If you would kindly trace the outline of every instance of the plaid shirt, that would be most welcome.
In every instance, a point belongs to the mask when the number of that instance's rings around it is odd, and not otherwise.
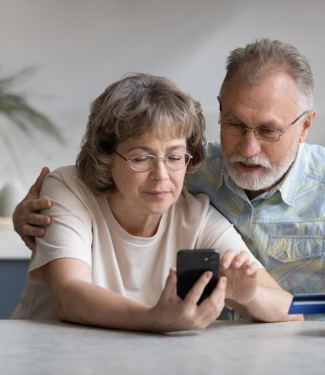
[[[258,259],[277,282],[286,290],[292,293],[325,292],[325,261],[324,257],[325,247],[324,243],[325,229],[325,148],[317,145],[301,144],[295,161],[285,178],[275,187],[250,201],[243,190],[236,186],[224,169],[222,153],[219,143],[209,142],[206,147],[206,161],[203,167],[196,173],[187,179],[187,187],[193,194],[204,193],[210,197],[211,204],[217,208],[236,227],[243,239],[254,255]],[[307,320],[325,320],[325,314],[305,316]]]

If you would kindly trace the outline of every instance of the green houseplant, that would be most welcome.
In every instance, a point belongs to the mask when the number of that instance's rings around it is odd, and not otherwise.
[[[48,117],[34,107],[29,103],[25,94],[19,93],[13,90],[14,87],[30,78],[35,72],[35,68],[27,68],[16,74],[4,77],[0,77],[0,136],[12,159],[19,174],[22,176],[23,169],[18,157],[16,155],[12,139],[7,134],[1,123],[1,116],[5,117],[15,126],[21,131],[31,135],[33,129],[38,129],[55,138],[58,142],[62,143],[64,142],[63,138],[54,124]],[[14,193],[14,185],[13,183],[9,186],[3,186],[0,196],[0,203],[5,206],[16,204],[17,202],[10,203],[7,192]],[[8,209],[3,209],[2,215],[9,216]]]
[[[0,77],[0,114],[6,117],[15,125],[23,131],[30,133],[30,127],[37,128],[55,137],[58,141],[62,142],[64,140],[55,126],[49,118],[29,104],[25,95],[20,93],[16,93],[12,91],[12,88],[19,83],[29,78],[36,70],[32,68],[27,68],[16,74],[5,77]]]

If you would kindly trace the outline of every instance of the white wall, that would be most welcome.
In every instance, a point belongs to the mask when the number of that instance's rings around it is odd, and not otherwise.
[[[32,104],[52,118],[67,139],[67,144],[63,146],[44,134],[34,131],[32,138],[19,131],[0,116],[0,128],[9,136],[20,164],[20,172],[6,146],[7,141],[0,139],[0,180],[3,184],[7,180],[21,177],[26,185],[30,185],[43,165],[53,168],[74,162],[81,137],[85,129],[90,102],[103,91],[106,86],[127,72],[146,72],[169,77],[201,101],[207,120],[207,139],[218,138],[218,108],[216,96],[225,73],[225,60],[230,50],[262,37],[276,38],[295,45],[310,58],[316,81],[315,104],[318,114],[309,138],[309,143],[319,143],[325,145],[325,134],[322,127],[325,116],[321,103],[325,100],[325,76],[323,72],[323,60],[325,55],[322,38],[325,34],[325,2],[313,0],[272,1],[254,0],[243,1],[229,0],[225,1],[217,0],[123,0],[0,0],[0,76],[18,71],[27,66],[38,66],[39,70],[31,80],[16,89],[27,93]]]

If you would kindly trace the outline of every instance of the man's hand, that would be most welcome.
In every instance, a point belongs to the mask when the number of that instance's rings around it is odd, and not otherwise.
[[[47,199],[39,199],[40,192],[42,184],[46,175],[50,172],[49,168],[44,167],[34,184],[31,187],[27,195],[17,206],[14,212],[13,217],[14,229],[20,236],[30,250],[34,251],[36,250],[35,237],[43,237],[45,233],[45,227],[51,225],[51,217],[39,214],[39,210],[51,208],[52,204],[51,200]]]

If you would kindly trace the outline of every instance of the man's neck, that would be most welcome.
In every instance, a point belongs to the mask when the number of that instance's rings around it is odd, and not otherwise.
[[[262,194],[273,189],[275,187],[282,181],[283,181],[287,173],[285,173],[283,177],[275,183],[269,187],[265,189],[257,190],[245,190],[245,192],[250,201]]]
[[[258,196],[266,191],[267,190],[261,190],[253,191],[245,190],[245,192],[247,196],[250,199],[248,200],[252,200]]]

